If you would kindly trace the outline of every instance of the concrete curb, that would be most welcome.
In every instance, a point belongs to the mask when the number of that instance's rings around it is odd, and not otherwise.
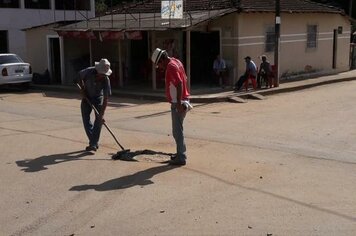
[[[323,80],[322,77],[315,79],[309,79],[299,80],[288,82],[282,83],[279,87],[262,90],[253,91],[245,92],[241,92],[237,93],[233,91],[226,91],[218,93],[208,93],[201,95],[192,95],[190,99],[192,103],[208,103],[229,102],[242,103],[248,99],[257,99],[251,96],[253,94],[265,96],[290,92],[306,89],[318,86],[326,85],[335,83],[351,81],[356,80],[356,76],[345,77],[341,77],[334,76],[337,78],[331,79],[327,79]],[[166,101],[164,93],[150,92],[130,91],[126,91],[115,89],[112,90],[113,96],[125,98],[159,101],[164,102]],[[42,85],[32,84],[29,88],[36,90],[53,91],[76,92],[78,90],[75,86],[47,85]]]

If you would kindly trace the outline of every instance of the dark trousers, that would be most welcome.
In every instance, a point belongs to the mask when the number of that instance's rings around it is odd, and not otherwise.
[[[264,82],[267,88],[268,84],[268,80],[267,75],[266,73],[260,73],[259,75],[258,73],[257,80],[258,88],[261,88],[262,87],[262,83]]]
[[[226,75],[225,71],[222,71],[218,72],[214,71],[213,74],[214,85],[215,84],[216,84],[220,86],[222,86],[226,85]]]
[[[183,123],[186,115],[186,111],[182,113],[177,111],[176,107],[176,103],[172,103],[171,106],[172,131],[175,141],[176,145],[177,158],[184,160],[186,159],[186,146],[184,138],[183,129]]]
[[[91,121],[91,113],[94,112],[92,108],[85,99],[82,99],[81,105],[81,109],[82,119],[85,131],[87,136],[89,140],[89,145],[98,147],[98,144],[100,136],[102,125],[102,120],[96,114],[94,122]],[[96,99],[90,99],[90,101],[96,109],[100,112],[102,108],[102,99],[98,98]]]

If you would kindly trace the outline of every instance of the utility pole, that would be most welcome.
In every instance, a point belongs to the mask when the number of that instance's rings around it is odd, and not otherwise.
[[[274,87],[279,87],[279,67],[280,43],[280,26],[281,22],[280,13],[280,0],[276,0],[275,3],[275,49],[274,58],[275,72],[275,76]]]

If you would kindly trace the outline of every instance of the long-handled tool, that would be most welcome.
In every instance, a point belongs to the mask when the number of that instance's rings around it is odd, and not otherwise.
[[[103,124],[112,136],[116,142],[122,150],[117,152],[115,155],[116,158],[118,158],[130,152],[130,149],[126,149],[121,145],[116,137],[112,131],[103,119]],[[97,117],[98,116],[100,115],[97,109],[96,108],[85,95],[84,98],[89,105],[91,106],[94,111]],[[82,89],[82,88],[78,83],[76,84],[81,91]]]

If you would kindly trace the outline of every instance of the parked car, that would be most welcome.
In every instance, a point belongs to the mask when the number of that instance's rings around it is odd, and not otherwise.
[[[23,86],[24,88],[28,88],[32,80],[33,75],[32,73],[32,69],[29,63],[25,63],[18,55],[14,54],[0,54],[0,86],[10,84],[8,85],[15,84],[19,84]]]

